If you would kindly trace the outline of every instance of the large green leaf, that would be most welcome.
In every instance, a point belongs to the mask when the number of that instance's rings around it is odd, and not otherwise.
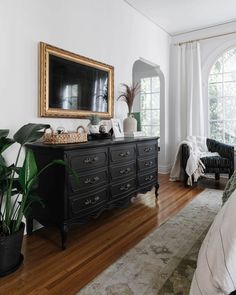
[[[5,160],[1,154],[0,155],[0,166],[5,166]]]
[[[2,138],[7,137],[9,133],[9,129],[0,129],[0,138]]]
[[[0,155],[0,189],[3,190],[3,188],[6,182],[6,177],[7,179],[10,174],[7,173],[7,168],[5,163],[5,159],[3,158],[1,154]]]
[[[38,124],[30,123],[23,126],[15,133],[14,137],[13,137],[15,141],[22,145],[23,145],[28,142],[33,142],[39,139],[43,136],[44,132],[40,130],[51,127],[47,124]]]
[[[32,181],[33,181],[37,174],[37,167],[34,155],[32,151],[33,150],[27,149],[23,166],[20,170],[19,175],[19,182],[23,190],[23,191],[27,191]]]
[[[14,144],[15,141],[12,139],[4,137],[0,138],[0,154],[2,154],[7,148],[13,144]]]

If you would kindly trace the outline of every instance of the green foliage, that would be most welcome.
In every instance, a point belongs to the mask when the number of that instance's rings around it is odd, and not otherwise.
[[[9,132],[9,130],[7,129],[4,129],[0,130],[0,138],[6,138],[8,136]]]
[[[98,125],[101,120],[98,115],[92,115],[87,118],[90,120],[91,125]]]
[[[15,142],[19,143],[19,144],[23,145],[26,143],[33,142],[39,139],[43,136],[44,133],[45,132],[40,130],[50,128],[50,125],[46,124],[36,124],[30,123],[26,125],[25,125],[18,130],[13,137]]]
[[[43,129],[51,127],[46,124],[27,124],[19,129],[12,138],[8,138],[9,130],[0,130],[0,235],[8,235],[18,231],[24,215],[26,217],[33,202],[41,202],[35,191],[38,176],[47,168],[54,164],[65,165],[65,163],[60,160],[54,161],[43,168],[42,170],[38,171],[34,155],[30,149],[26,149],[25,156],[22,167],[17,166],[22,150],[22,149],[27,142],[33,142],[39,139],[43,134]],[[14,143],[19,145],[19,149],[14,163],[8,166],[2,154],[5,151]]]

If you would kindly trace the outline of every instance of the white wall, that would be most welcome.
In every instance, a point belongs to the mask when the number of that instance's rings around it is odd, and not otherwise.
[[[201,57],[203,85],[203,94],[205,113],[205,127],[208,134],[208,76],[212,66],[219,56],[225,51],[233,47],[236,47],[236,22],[233,22],[228,24],[216,26],[211,28],[199,30],[192,32],[178,35],[172,38],[171,55],[170,66],[171,64],[170,71],[171,74],[170,79],[170,105],[174,106],[174,99],[175,95],[173,92],[173,86],[175,82],[175,78],[174,57],[173,50],[176,43],[198,39],[228,33],[235,32],[234,34],[227,35],[219,37],[208,39],[200,41],[201,51]],[[175,152],[173,148],[171,150],[171,156],[172,160]],[[174,122],[172,121],[170,126],[174,126]],[[173,114],[174,108],[169,112]],[[172,147],[175,145],[172,142]],[[170,138],[173,137],[171,133]]]
[[[22,125],[29,122],[40,122],[49,123],[54,127],[63,126],[67,129],[74,130],[81,122],[77,119],[60,119],[38,118],[38,43],[42,41],[56,46],[114,66],[115,70],[115,100],[118,96],[120,83],[124,82],[128,84],[132,82],[132,67],[134,62],[141,57],[160,65],[166,80],[166,92],[168,92],[169,70],[169,47],[170,39],[167,34],[127,4],[122,0],[113,1],[109,0],[16,0],[0,0],[0,34],[1,38],[0,59],[0,128],[10,128],[13,133]],[[117,102],[115,108],[115,116],[122,118],[125,109],[121,102]]]
[[[139,82],[141,78],[149,77],[158,76],[160,80],[160,139],[159,144],[160,148],[159,159],[159,173],[168,173],[170,169],[170,163],[169,165],[170,160],[169,155],[169,103],[168,88],[168,84],[166,85],[165,81],[165,77],[159,65],[150,62],[146,60],[140,59],[135,62],[133,68],[133,79],[134,83]],[[139,112],[140,110],[140,97],[138,96],[135,102],[133,107],[134,111]]]

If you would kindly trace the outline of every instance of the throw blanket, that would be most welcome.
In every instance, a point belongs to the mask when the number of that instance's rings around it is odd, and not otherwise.
[[[219,156],[217,152],[213,153],[209,152],[206,143],[206,139],[205,137],[193,136],[189,136],[186,140],[181,142],[179,145],[175,158],[174,164],[171,171],[170,178],[171,181],[181,180],[183,179],[181,166],[182,150],[181,148],[183,144],[187,144],[188,146],[190,151],[190,155],[185,170],[188,176],[188,185],[192,185],[192,179],[196,182],[200,176],[204,175],[204,171],[205,167],[200,158],[204,157],[213,156]]]
[[[231,196],[219,212],[216,217],[201,247],[198,258],[197,267],[193,279],[190,291],[190,295],[227,295],[236,290],[236,216],[235,212],[236,204],[236,192],[235,190]]]

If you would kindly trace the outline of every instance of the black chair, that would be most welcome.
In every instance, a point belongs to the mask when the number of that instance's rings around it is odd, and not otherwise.
[[[201,160],[205,166],[207,168],[203,171],[206,173],[211,173],[215,174],[215,179],[219,181],[220,175],[221,173],[228,174],[230,178],[234,171],[234,147],[217,141],[212,139],[207,138],[207,146],[209,151],[212,152],[218,152],[220,156],[205,157],[201,158]],[[187,182],[188,180],[188,176],[185,170],[189,156],[189,148],[187,144],[183,144],[182,147],[182,154],[181,165],[184,171],[184,183],[186,187],[188,186]]]

